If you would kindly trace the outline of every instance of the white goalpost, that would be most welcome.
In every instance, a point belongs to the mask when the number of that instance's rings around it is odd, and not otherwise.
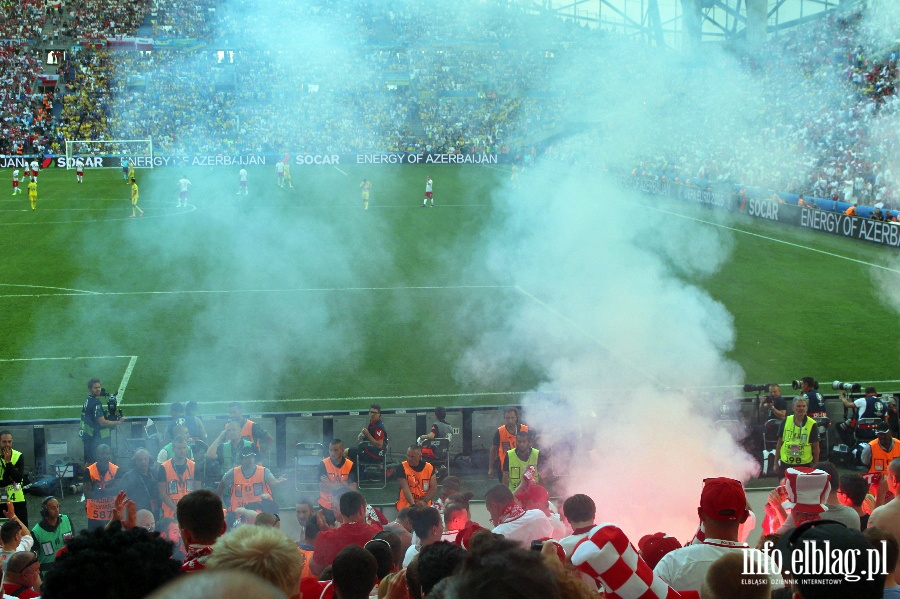
[[[66,157],[66,170],[76,169],[76,162],[80,157],[88,168],[121,168],[123,160],[128,160],[132,162],[135,168],[153,168],[153,143],[151,138],[143,140],[69,140],[65,141]]]

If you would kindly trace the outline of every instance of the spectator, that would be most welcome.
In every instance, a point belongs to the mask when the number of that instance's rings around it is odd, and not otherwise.
[[[834,597],[852,597],[856,599],[878,599],[882,598],[885,581],[884,575],[863,572],[866,568],[865,560],[857,560],[838,574],[824,568],[801,568],[799,572],[792,571],[791,581],[795,599],[822,599]],[[775,549],[780,552],[782,560],[799,547],[806,551],[824,551],[827,546],[829,551],[844,555],[852,551],[860,555],[868,555],[868,551],[873,548],[860,531],[850,529],[838,522],[827,520],[809,521],[799,526],[790,534],[782,536]]]
[[[559,514],[550,508],[549,494],[545,487],[535,483],[526,482],[531,479],[523,479],[523,483],[519,487],[514,495],[517,501],[522,507],[526,511],[534,509],[543,512],[547,517],[553,529],[553,533],[552,538],[557,540],[567,536],[568,531]]]
[[[518,409],[513,407],[508,407],[504,412],[504,418],[505,424],[499,427],[494,436],[491,449],[489,456],[489,462],[488,477],[493,478],[496,470],[501,481],[508,450],[516,449],[517,436],[521,430],[526,432],[529,430],[527,425],[519,423],[519,416]],[[497,459],[493,458],[497,455]]]
[[[136,526],[152,531],[155,531],[155,516],[148,510],[138,510],[136,514]],[[149,459],[149,453],[148,455],[148,461]]]
[[[216,542],[206,564],[207,571],[243,571],[260,577],[276,586],[290,599],[300,597],[300,579],[302,564],[298,556],[296,545],[286,536],[278,530],[271,527],[243,526],[219,538]]]
[[[336,599],[367,599],[375,586],[378,565],[375,557],[366,549],[353,545],[344,548],[335,556],[332,568],[332,573]]]
[[[409,512],[409,516],[413,530],[416,536],[416,543],[410,546],[405,555],[403,563],[404,567],[408,566],[423,547],[438,542],[442,539],[443,531],[443,524],[440,513],[433,507],[425,507],[413,506]]]
[[[682,547],[678,540],[661,532],[650,535],[646,535],[640,539],[638,545],[641,556],[650,568],[654,568],[665,555],[673,551]]]
[[[710,565],[702,586],[701,596],[705,599],[769,599],[771,595],[770,580],[762,574],[750,574],[745,572],[743,556],[735,553],[730,553],[723,555]]]
[[[453,588],[457,597],[465,597],[469,599],[519,599],[523,597],[540,597],[544,599],[561,599],[559,585],[550,570],[544,566],[540,553],[523,549],[518,543],[507,540],[493,540],[466,554]]]
[[[188,577],[182,576],[154,592],[148,599],[246,599],[250,597],[257,599],[286,599],[284,593],[272,584],[258,576],[240,571],[219,570],[221,571],[204,571]]]
[[[199,407],[198,402],[193,400],[185,403],[185,413],[184,417],[185,423],[189,430],[191,439],[195,441],[200,441],[206,444],[207,438],[207,433],[201,419],[197,413]]]
[[[849,528],[860,530],[860,520],[856,511],[843,505],[838,498],[838,487],[831,482],[839,480],[837,468],[829,462],[821,462],[815,471],[798,475],[805,478],[817,472],[825,472],[828,476],[828,485],[824,502],[825,511],[820,514],[820,518],[841,522]],[[796,526],[793,516],[794,511],[804,511],[800,506],[795,505],[782,526],[777,530],[777,534],[784,534]],[[799,487],[803,484],[798,478],[789,476],[788,480],[789,484],[794,483]]]
[[[154,517],[159,514],[160,505],[158,481],[155,468],[151,469],[151,455],[144,449],[137,449],[132,459],[133,468],[120,477],[117,488],[125,491],[129,498],[135,502],[139,510],[145,510],[151,513]]]
[[[888,490],[895,496],[887,503],[874,509],[868,521],[868,526],[882,529],[892,534],[897,538],[900,533],[900,499],[897,498],[900,493],[900,460],[893,460],[888,467],[887,480]],[[895,571],[895,572],[895,579],[900,573]]]
[[[863,506],[865,500],[868,492],[868,482],[861,476],[857,474],[841,475],[840,477],[839,488],[837,498],[842,505],[852,509],[856,512],[860,520],[860,529],[864,531],[867,528],[870,515],[864,511]]]
[[[40,562],[31,551],[25,550],[13,554],[7,559],[3,582],[3,593],[21,599],[31,599],[40,597],[41,591]]]
[[[362,546],[368,541],[372,539],[376,533],[381,531],[381,526],[366,524],[366,499],[357,491],[349,491],[341,496],[339,503],[339,509],[344,521],[337,529],[322,530],[317,537],[310,569],[314,576],[319,576],[324,568],[331,565],[336,555],[345,547],[352,544]]]
[[[883,544],[883,553],[886,557],[884,569],[888,574],[885,578],[884,593],[883,595],[884,599],[895,599],[900,598],[900,586],[896,581],[893,573],[897,570],[898,557],[900,559],[900,547],[896,538],[890,533],[882,529],[874,528],[868,528],[863,533],[866,539],[877,549],[879,549],[879,544]]]
[[[394,479],[398,481],[399,491],[399,496],[395,507],[399,510],[409,506],[415,506],[426,507],[431,505],[432,501],[438,490],[437,475],[433,465],[423,460],[421,449],[416,445],[411,445],[407,450],[406,454],[407,458],[395,472]]]
[[[386,541],[391,548],[393,564],[391,570],[393,572],[399,571],[402,567],[402,563],[404,558],[405,552],[403,552],[399,537],[395,533],[384,530],[375,535],[374,540],[380,539]]]
[[[165,517],[158,520],[156,523],[155,531],[159,533],[161,537],[167,540],[173,544],[172,557],[182,563],[186,557],[178,523],[174,519]]]
[[[410,507],[406,507],[399,510],[395,520],[384,526],[384,530],[391,532],[397,535],[401,542],[403,556],[412,544],[412,525],[409,518]]]
[[[563,513],[573,530],[571,535],[563,538],[558,541],[570,557],[574,548],[580,540],[586,537],[588,532],[593,528],[596,515],[596,507],[594,502],[589,496],[582,494],[575,494],[565,500],[563,504]]]
[[[459,546],[445,540],[423,547],[418,557],[418,574],[423,596],[428,596],[435,585],[443,579],[453,575],[459,567],[466,552]]]
[[[125,530],[117,526],[110,530],[83,531],[66,544],[66,550],[57,558],[53,568],[45,576],[42,587],[42,598],[47,599],[83,599],[87,597],[116,597],[122,599],[141,599],[177,576],[181,564],[172,558],[172,544],[163,538],[138,527]]]
[[[2,541],[2,551],[0,551],[0,566],[5,571],[8,558],[17,552],[27,551],[31,551],[33,544],[33,537],[24,524],[16,516],[12,502],[7,502],[7,508],[5,514],[9,519],[0,526],[0,541]]]
[[[365,544],[364,549],[370,553],[376,560],[377,565],[376,580],[376,586],[385,577],[392,572],[398,571],[394,564],[393,551],[391,545],[386,539],[380,538],[377,536]]]
[[[666,554],[653,569],[654,573],[676,590],[700,590],[710,565],[723,555],[731,552],[750,555],[754,562],[767,566],[766,572],[777,574],[777,570],[767,555],[749,547],[738,540],[739,526],[749,515],[744,489],[739,481],[726,478],[715,478],[704,481],[698,512],[706,536],[703,540]]]
[[[470,521],[469,509],[466,505],[457,503],[450,503],[445,507],[443,515],[445,533],[442,538],[455,543],[456,538],[460,531],[464,530]]]
[[[518,542],[522,547],[528,547],[532,540],[550,538],[553,533],[553,528],[546,515],[538,510],[524,510],[515,501],[513,494],[507,486],[501,484],[490,487],[485,496],[485,506],[491,517],[491,521],[494,525],[492,532],[501,535],[510,540]]]
[[[301,528],[306,527],[309,521],[314,519],[314,509],[312,501],[306,498],[302,498],[297,501],[295,508],[297,521]],[[301,539],[305,538],[304,537],[301,529]]]
[[[179,501],[176,511],[178,524],[185,549],[185,558],[181,568],[181,572],[196,572],[205,568],[205,564],[211,554],[213,546],[218,538],[225,534],[226,526],[221,499],[214,493],[208,490],[198,490],[187,494]]]

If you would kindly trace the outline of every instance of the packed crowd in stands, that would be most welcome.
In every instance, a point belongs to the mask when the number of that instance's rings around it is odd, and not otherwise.
[[[25,92],[38,69],[36,52],[18,46],[0,66],[0,77],[22,89],[4,88],[3,127],[10,134],[0,152],[41,147],[60,152],[64,139],[153,139],[157,153],[281,153],[292,149],[313,153],[342,153],[375,151],[520,153],[538,139],[560,133],[593,95],[582,80],[555,80],[555,74],[573,69],[584,54],[607,56],[602,46],[611,35],[562,20],[527,13],[516,5],[437,6],[417,0],[396,0],[387,6],[378,2],[310,2],[291,6],[290,19],[279,19],[280,5],[159,0],[49,3],[27,0],[17,15],[0,21],[0,31],[10,38],[78,39],[136,35],[140,25],[150,25],[157,39],[192,38],[235,51],[224,57],[214,50],[158,50],[151,53],[87,48],[68,54],[58,70],[65,82],[61,115],[48,124],[37,116],[44,99]],[[691,125],[698,131],[716,131],[715,135],[684,136],[683,123],[659,117],[653,150],[639,149],[640,170],[699,178],[712,184],[722,181],[821,198],[898,208],[891,158],[897,150],[897,50],[872,47],[861,34],[861,12],[845,12],[784,32],[756,52],[733,55],[732,63],[752,80],[762,96],[753,110],[724,115],[713,110]],[[291,38],[291,24],[302,23],[309,33]],[[626,80],[632,65],[618,63]],[[270,36],[280,40],[276,48],[265,45]],[[587,80],[601,85],[603,75]]]
[[[101,431],[116,424],[94,420],[86,407],[84,494],[88,528],[78,533],[54,496],[42,500],[40,520],[29,529],[26,503],[13,495],[4,510],[9,519],[0,528],[5,593],[27,599],[40,596],[50,599],[86,597],[204,599],[253,596],[262,598],[413,599],[643,599],[896,598],[900,589],[895,579],[900,548],[895,536],[900,530],[900,460],[878,461],[900,447],[886,419],[871,447],[872,478],[842,474],[829,462],[782,465],[783,483],[770,494],[762,514],[753,514],[742,482],[724,476],[684,482],[697,485],[696,506],[683,515],[695,527],[689,538],[679,539],[660,531],[632,539],[616,524],[617,512],[575,489],[551,502],[553,461],[541,455],[539,434],[519,420],[518,408],[508,407],[492,441],[488,476],[500,481],[483,492],[483,511],[461,478],[440,473],[442,440],[449,442],[453,433],[444,408],[436,407],[430,432],[410,441],[402,464],[389,463],[383,456],[389,441],[378,404],[370,405],[368,423],[359,434],[360,445],[347,452],[341,439],[332,440],[316,471],[317,499],[299,498],[290,513],[296,514],[295,539],[287,536],[273,489],[283,482],[256,460],[270,455],[275,440],[233,402],[224,431],[207,430],[194,402],[174,405],[156,460],[143,448],[135,452],[131,468],[115,466]],[[397,502],[379,509],[368,502],[364,485],[373,468],[391,469]],[[22,478],[11,431],[0,431],[0,455],[6,465],[2,484]],[[856,552],[857,559],[830,566],[812,560],[797,568],[796,551]],[[222,478],[217,485],[199,485],[201,463]],[[787,435],[795,417],[806,416],[806,399],[800,396],[782,434]],[[746,541],[760,526],[763,532],[754,548]],[[881,560],[876,567],[869,556],[877,553]],[[781,456],[794,456],[787,444]]]

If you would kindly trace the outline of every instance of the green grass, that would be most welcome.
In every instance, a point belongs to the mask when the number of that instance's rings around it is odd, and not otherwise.
[[[232,400],[248,402],[247,412],[355,409],[374,396],[387,408],[445,405],[491,405],[512,402],[542,380],[543,374],[524,366],[496,377],[489,386],[461,383],[454,374],[460,358],[482,333],[469,322],[499,320],[515,304],[530,300],[508,282],[494,280],[475,258],[496,215],[489,194],[509,176],[501,170],[475,166],[345,166],[293,167],[295,189],[277,189],[271,167],[250,168],[250,196],[237,196],[237,169],[193,168],[182,171],[194,184],[188,209],[175,209],[177,170],[138,171],[144,219],[130,219],[129,191],[118,170],[87,171],[85,184],[76,185],[74,172],[52,169],[40,175],[38,210],[28,211],[27,194],[0,198],[0,340],[0,419],[77,418],[87,379],[96,375],[113,391],[136,355],[125,398],[128,415],[165,414],[167,402],[196,399],[207,413],[223,413]],[[734,315],[738,342],[729,356],[745,369],[748,382],[785,381],[808,374],[865,381],[892,379],[899,328],[895,314],[879,300],[868,266],[736,232],[732,256],[717,274],[694,279]],[[885,248],[747,219],[735,227],[867,262],[880,263],[896,253]],[[437,208],[420,208],[425,174],[434,176]],[[363,211],[357,185],[365,177],[374,183],[370,210]],[[668,209],[708,219],[710,212],[675,203]],[[560,335],[578,334],[561,323]],[[0,173],[9,182],[11,169]]]

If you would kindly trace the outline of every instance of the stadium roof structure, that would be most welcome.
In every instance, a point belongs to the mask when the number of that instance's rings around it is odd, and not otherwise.
[[[621,34],[643,38],[649,43],[661,47],[683,47],[687,45],[711,42],[760,44],[777,32],[819,19],[837,10],[867,4],[871,9],[886,0],[556,0],[523,0],[521,4],[527,9],[537,12],[546,12]]]

